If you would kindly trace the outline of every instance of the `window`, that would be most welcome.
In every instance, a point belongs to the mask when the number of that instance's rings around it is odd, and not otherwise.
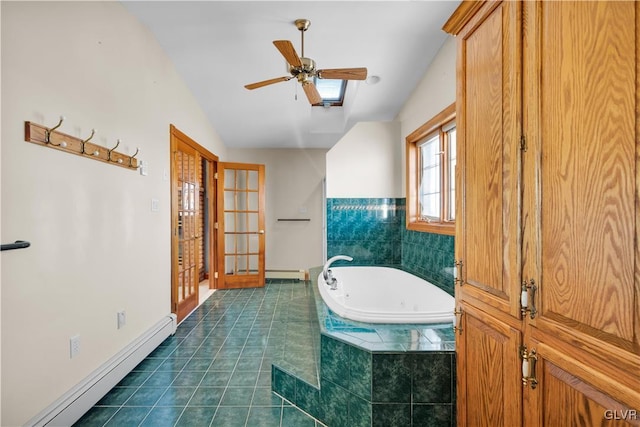
[[[332,79],[322,79],[314,78],[314,83],[323,101],[313,105],[316,106],[342,106],[343,104],[346,86],[346,80]]]
[[[456,146],[455,104],[451,105],[406,137],[407,187],[406,191],[407,199],[407,228],[412,230],[454,235],[455,209],[455,182]]]

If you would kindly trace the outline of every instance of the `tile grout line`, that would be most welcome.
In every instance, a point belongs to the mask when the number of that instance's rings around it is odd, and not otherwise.
[[[215,356],[213,356],[205,373],[198,383],[189,399],[186,403],[184,408],[179,417],[177,417],[174,427],[177,425],[184,414],[197,390],[200,386],[204,378],[213,364],[219,354],[221,350],[224,346],[238,321],[241,315],[237,315],[235,319],[234,323],[230,331],[226,335],[224,340],[216,352]],[[225,390],[222,395],[217,405],[212,418],[212,423],[217,412],[221,402],[226,392],[229,382],[230,382],[234,372],[237,365],[237,361],[225,386]],[[198,348],[201,348],[205,340],[213,334],[215,328],[220,322],[223,316],[227,314],[228,308],[222,313],[222,316],[218,319],[216,323],[209,333],[202,340],[202,342]],[[239,295],[236,295],[232,302],[235,303]],[[225,293],[226,296],[229,293]],[[201,320],[198,324],[202,322]],[[198,325],[196,324],[194,327]]]
[[[119,404],[98,406],[115,408],[115,412],[107,417],[103,426],[128,416],[121,411],[125,408],[138,408],[141,418],[138,425],[151,422],[164,413],[159,408],[171,407],[180,411],[170,415],[174,426],[190,421],[190,417],[199,414],[187,408],[200,408],[204,406],[190,406],[199,390],[208,386],[223,389],[219,399],[214,405],[202,404],[214,410],[209,424],[213,426],[215,417],[220,413],[221,406],[230,408],[230,415],[234,412],[233,408],[244,408],[244,404],[221,405],[224,398],[235,387],[246,388],[250,396],[244,426],[251,427],[249,423],[262,413],[263,404],[256,406],[258,389],[265,391],[262,382],[272,385],[272,362],[282,359],[286,354],[286,344],[291,337],[290,325],[296,321],[291,316],[297,314],[297,310],[290,310],[301,294],[294,283],[271,283],[260,290],[248,289],[238,293],[214,293],[211,297],[217,298],[214,303],[204,302],[178,326],[178,331],[166,345],[166,349],[146,357],[148,370],[139,370],[141,380],[136,379],[120,387],[134,390]],[[299,410],[295,405],[273,392],[279,399],[264,402],[264,408],[271,408],[274,425],[282,426],[284,422],[284,408],[290,405]],[[229,359],[221,371],[229,375],[224,384],[210,375],[215,361],[223,357]],[[128,405],[137,393],[146,388],[154,388],[161,392],[158,398],[154,398],[155,392],[148,395],[154,400],[152,405],[146,406],[151,400],[142,400],[148,391],[139,395],[140,405]],[[168,393],[181,388],[180,405],[172,405]],[[318,425],[322,425],[319,421],[305,411],[301,411]],[[245,381],[251,377],[256,372],[255,383]],[[258,353],[258,347],[251,344],[259,344],[260,357],[255,357]],[[215,381],[209,384],[207,374]],[[166,404],[158,405],[165,396]],[[247,361],[242,364],[246,369],[240,367],[241,359]],[[252,374],[235,376],[246,371]],[[198,373],[202,373],[201,379],[197,380]],[[201,415],[209,416],[208,410]],[[278,354],[278,349],[285,354]],[[193,387],[192,392],[186,389]]]
[[[139,425],[142,425],[151,413],[157,406],[157,404],[169,390],[169,389],[174,383],[177,377],[183,372],[188,364],[194,357],[198,350],[202,348],[205,340],[212,334],[215,327],[217,327],[227,310],[225,310],[222,314],[221,318],[217,320],[215,324],[211,329],[211,330],[201,341],[200,345],[198,345],[185,364],[167,387],[163,394],[154,404]],[[179,415],[176,419],[174,426],[179,422],[187,408],[189,403],[193,397],[202,381],[202,378],[199,384],[195,387],[193,392]],[[211,309],[210,308],[205,316],[196,323],[190,327],[189,333],[184,337],[178,346],[184,342],[195,329],[197,327],[202,324],[208,313]],[[219,348],[215,356],[213,356],[206,372],[208,371],[220,350]],[[165,362],[177,350],[175,349],[165,357]],[[185,320],[190,316],[198,311],[199,311],[199,307],[191,313],[189,315]],[[140,386],[141,388],[149,378]],[[234,302],[237,296],[231,301]],[[221,346],[224,345],[224,341]]]
[[[254,389],[249,409],[245,423],[245,427],[252,427],[248,425],[249,421],[249,418],[255,397],[257,386],[260,379],[260,374],[265,358],[266,351],[266,347],[268,347],[269,338],[271,337],[271,331],[273,326],[273,322],[277,311],[277,304],[280,298],[282,288],[278,285],[278,291],[277,296],[272,314],[269,323],[269,327],[266,339],[267,344],[262,353],[260,367],[258,376],[254,385]],[[264,305],[265,298],[266,296],[266,291],[260,304],[261,309]],[[282,402],[280,406],[281,406],[280,422],[280,426],[282,422]],[[255,325],[255,319],[251,326]],[[247,340],[249,339],[247,336]]]
[[[244,342],[242,348],[237,356],[237,358],[226,385],[225,385],[223,393],[217,406],[209,425],[212,426],[216,415],[217,415],[222,402],[227,393],[229,386],[237,367],[238,363],[243,351],[246,346],[247,337]],[[251,298],[254,294],[256,290],[252,290],[251,294],[249,296],[246,300],[241,310],[236,316],[234,323],[226,337],[221,347],[222,348],[233,331],[238,322],[241,317]],[[248,410],[247,417],[250,415]],[[236,296],[235,302],[238,296]]]

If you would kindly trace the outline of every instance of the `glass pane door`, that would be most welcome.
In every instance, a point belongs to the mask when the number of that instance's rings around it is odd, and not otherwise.
[[[174,190],[176,197],[176,214],[174,236],[177,254],[177,264],[175,271],[177,283],[174,288],[174,301],[176,305],[175,310],[179,319],[195,308],[198,302],[198,288],[199,280],[200,248],[202,244],[202,238],[200,228],[200,205],[199,201],[201,166],[200,156],[194,149],[178,140],[178,146],[174,156]]]
[[[228,163],[221,164],[218,173],[220,190],[218,194],[222,196],[222,208],[223,212],[221,224],[223,235],[221,242],[223,246],[220,251],[223,255],[222,265],[224,265],[224,287],[247,287],[264,286],[264,215],[263,203],[264,169],[263,165],[255,165]]]

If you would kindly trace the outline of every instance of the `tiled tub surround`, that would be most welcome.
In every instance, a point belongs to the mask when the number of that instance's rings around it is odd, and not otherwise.
[[[322,301],[313,279],[312,284],[321,333],[320,389],[275,366],[272,386],[275,391],[314,417],[333,427],[382,426],[386,427],[429,426],[455,426],[455,369],[454,336],[451,324],[427,325],[408,325],[368,324],[340,318],[331,312]],[[311,269],[311,278],[317,278],[320,269]]]
[[[454,295],[454,284],[453,267],[455,259],[454,252],[454,236],[444,235],[407,230],[403,225],[402,232],[402,268],[434,284],[444,290],[451,295]],[[403,216],[403,224],[405,220]]]
[[[327,198],[327,258],[340,254],[352,256],[355,260],[350,263],[339,261],[334,265],[348,264],[353,265],[386,265],[400,267],[432,283],[453,295],[454,237],[450,236],[406,230],[406,198]]]
[[[389,198],[327,198],[327,258],[340,254],[348,255],[354,257],[354,265],[401,265],[401,220],[405,215],[403,199]]]

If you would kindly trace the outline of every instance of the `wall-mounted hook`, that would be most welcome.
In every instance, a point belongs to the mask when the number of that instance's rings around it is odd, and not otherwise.
[[[146,163],[136,157],[142,151],[137,147],[133,156],[116,150],[122,145],[122,141],[118,139],[114,146],[103,146],[93,142],[96,134],[96,129],[91,129],[91,133],[86,139],[65,134],[57,130],[65,118],[61,116],[60,121],[55,127],[50,127],[30,122],[25,120],[25,141],[39,145],[44,147],[53,148],[69,153],[115,165],[131,170],[141,170],[141,174],[146,174]]]
[[[58,124],[52,128],[51,129],[45,130],[45,143],[57,146],[59,146],[63,143],[59,144],[52,144],[50,138],[52,133],[58,128],[59,128],[65,119],[65,117],[64,116],[60,116]],[[66,143],[64,143],[64,146],[66,146]]]
[[[91,140],[95,134],[95,129],[92,129],[91,131],[91,135],[86,139],[81,141],[81,153],[84,154],[90,154],[85,151],[85,144]]]
[[[114,151],[120,144],[120,139],[117,139],[117,143],[116,144],[112,149],[108,150],[108,161],[112,161],[111,156],[112,151]],[[120,160],[119,162],[121,163],[121,160],[119,159]]]
[[[133,155],[129,157],[129,167],[133,167],[132,162],[135,157],[136,157],[140,150],[139,147],[136,147],[136,151]]]

